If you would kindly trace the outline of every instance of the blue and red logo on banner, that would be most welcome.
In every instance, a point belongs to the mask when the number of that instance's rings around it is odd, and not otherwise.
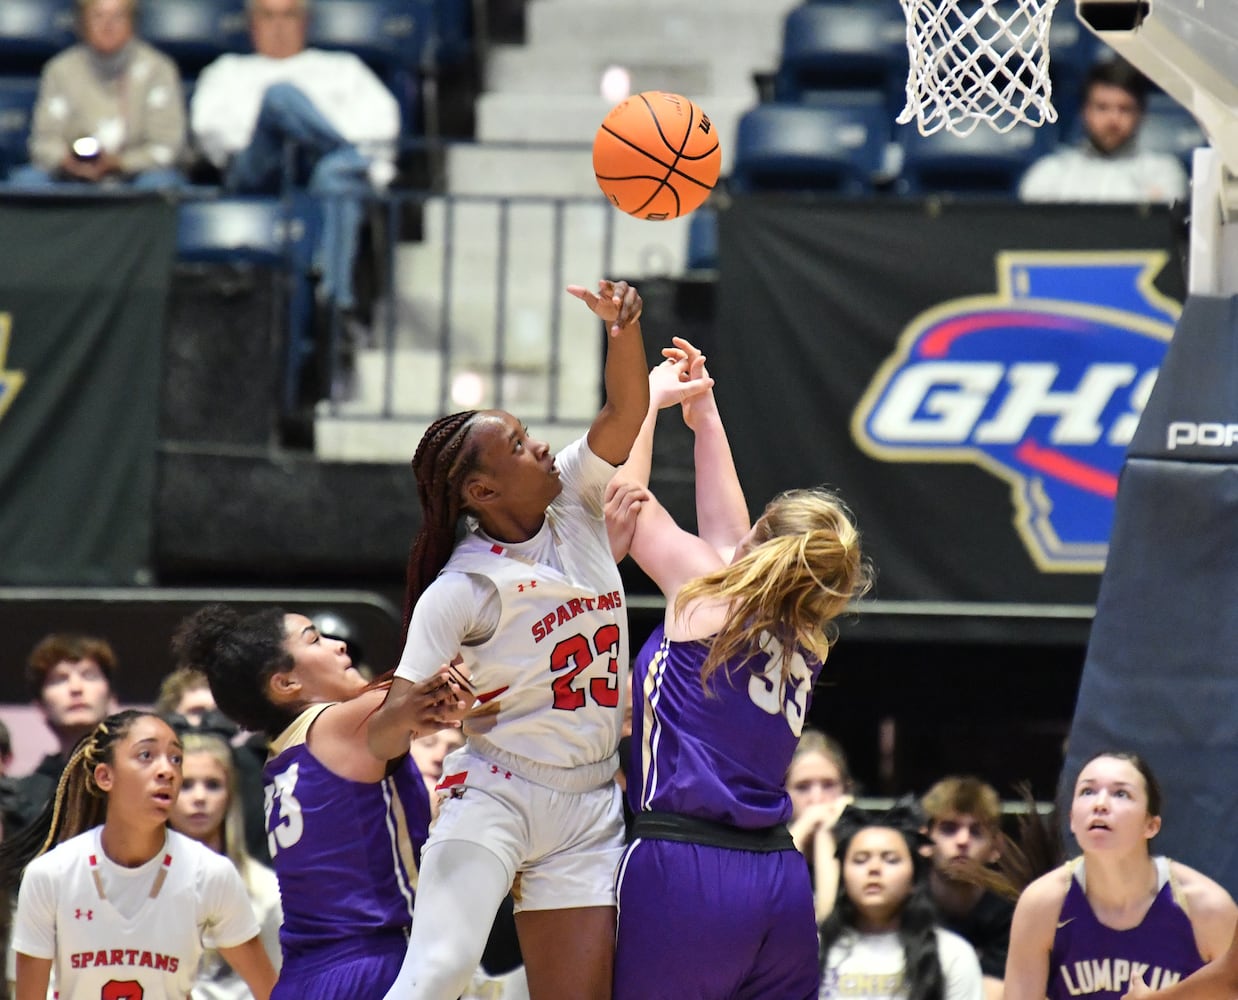
[[[973,463],[1011,484],[1015,527],[1036,565],[1044,572],[1100,572],[1106,556],[1119,474],[1126,450],[1153,385],[1180,310],[1179,304],[1156,291],[1152,283],[1169,256],[1161,251],[1011,252],[996,255],[998,293],[948,300],[914,318],[901,335],[895,352],[878,370],[853,414],[852,435],[864,452],[887,462]]]
[[[0,313],[0,418],[5,413],[24,384],[25,376],[23,372],[4,369],[8,350],[12,324],[10,313]]]

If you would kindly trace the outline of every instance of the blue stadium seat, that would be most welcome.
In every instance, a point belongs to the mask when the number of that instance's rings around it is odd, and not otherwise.
[[[859,2],[817,3],[804,4],[790,11],[785,18],[780,62],[774,80],[774,98],[781,102],[813,102],[824,92],[842,89],[880,90],[892,96],[902,91],[906,77],[907,51],[905,43],[905,22],[896,5]]]
[[[178,213],[177,256],[179,260],[195,262],[245,262],[306,269],[312,257],[314,239],[318,223],[317,210],[312,201],[299,198],[291,208],[277,197],[229,197],[182,201]]]
[[[885,156],[892,128],[886,101],[877,93],[849,99],[841,97],[830,104],[794,105],[771,103],[759,105],[742,115],[736,130],[734,154],[729,186],[735,192],[786,190],[830,191],[855,195],[870,193]]]
[[[73,3],[69,0],[0,0],[0,71],[5,75],[38,74],[43,61],[75,42]]]
[[[717,210],[707,205],[699,208],[690,216],[686,257],[686,266],[688,270],[713,270],[718,268],[718,221]]]
[[[243,52],[249,50],[249,33],[243,0],[154,0],[139,5],[137,30],[140,36],[173,59],[178,64],[183,78],[192,79],[209,63],[225,52]]]
[[[982,122],[968,137],[961,138],[943,129],[929,136],[921,136],[914,126],[900,127],[899,140],[903,155],[903,165],[895,187],[901,193],[911,195],[936,194],[1016,196],[1020,178],[1032,161],[1055,148],[1058,134],[1054,127],[1021,124],[1004,133],[998,133]]]
[[[434,12],[430,0],[323,0],[312,7],[307,44],[319,48],[351,51],[368,64],[392,91],[400,105],[405,133],[420,131],[420,79],[423,72],[428,71],[433,62]]]
[[[1148,95],[1146,108],[1139,134],[1138,143],[1141,149],[1172,153],[1180,159],[1189,175],[1191,169],[1192,154],[1195,149],[1209,144],[1207,136],[1191,113],[1167,94],[1157,91]]]
[[[35,77],[18,77],[14,78],[0,78],[0,177],[4,177],[11,168],[28,162],[27,142],[31,125],[32,111],[37,96],[39,80]]]
[[[433,56],[435,65],[440,69],[466,64],[474,54],[474,0],[433,0]]]

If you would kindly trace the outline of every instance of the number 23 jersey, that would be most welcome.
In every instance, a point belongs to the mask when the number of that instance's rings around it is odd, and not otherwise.
[[[443,572],[417,605],[405,655],[396,674],[414,681],[436,669],[439,663],[410,663],[410,654],[424,661],[428,653],[414,648],[418,614],[431,605],[434,589],[451,573],[483,579],[497,592],[498,616],[490,638],[458,649],[479,704],[464,726],[471,745],[485,756],[487,743],[518,757],[556,767],[575,767],[607,760],[617,753],[628,664],[628,626],[620,575],[610,550],[602,508],[603,490],[615,469],[590,451],[582,438],[556,456],[563,483],[562,493],[551,503],[540,531],[529,541],[509,546],[474,531],[458,544]]]

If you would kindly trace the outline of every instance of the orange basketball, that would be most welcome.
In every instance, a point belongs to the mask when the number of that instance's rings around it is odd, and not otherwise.
[[[593,145],[593,165],[599,187],[617,208],[638,218],[653,220],[671,219],[688,213],[701,206],[718,180],[721,160],[720,146],[710,119],[693,101],[680,95],[656,91],[635,94],[611,109],[599,127]]]

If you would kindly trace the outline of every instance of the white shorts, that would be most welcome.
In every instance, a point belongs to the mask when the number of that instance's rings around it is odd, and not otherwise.
[[[624,849],[621,792],[614,782],[586,792],[566,792],[533,782],[471,752],[466,746],[448,756],[439,786],[440,808],[422,854],[447,841],[464,841],[485,847],[501,861],[512,881],[515,911],[616,905],[615,874]]]

